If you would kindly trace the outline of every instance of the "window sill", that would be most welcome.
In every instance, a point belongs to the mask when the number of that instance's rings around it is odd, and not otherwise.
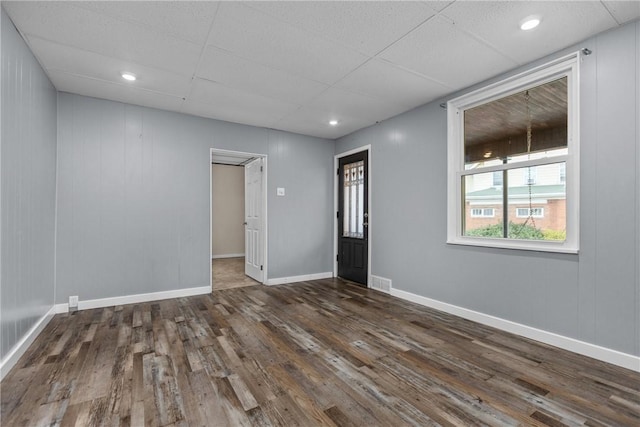
[[[565,242],[541,241],[526,241],[510,239],[466,238],[462,237],[449,238],[446,243],[452,245],[472,246],[504,249],[530,251],[557,253],[578,254],[579,252],[578,247],[568,246]]]

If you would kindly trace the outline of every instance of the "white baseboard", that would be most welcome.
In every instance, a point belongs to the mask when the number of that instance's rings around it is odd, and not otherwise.
[[[211,286],[199,287],[157,292],[116,297],[88,300],[80,300],[78,304],[78,310],[82,310],[107,307],[112,306],[128,304],[141,303],[174,298],[184,297],[211,293]],[[55,305],[55,313],[65,313],[69,311],[68,303],[64,303]]]
[[[245,257],[245,253],[238,253],[236,254],[226,254],[216,255],[212,255],[212,259],[219,259],[232,258]]]
[[[404,291],[391,288],[391,295],[409,301],[454,315],[486,325],[554,346],[635,371],[640,372],[640,357],[628,354],[557,334],[471,310]]]
[[[54,305],[44,316],[42,316],[23,337],[19,342],[14,345],[14,346],[0,363],[0,380],[2,380],[9,371],[13,368],[20,358],[34,341],[37,337],[48,324],[56,313]]]
[[[270,286],[284,284],[293,283],[312,280],[317,280],[329,278],[333,277],[333,272],[323,272],[325,273],[320,273],[304,275],[287,277],[268,279],[266,285]]]

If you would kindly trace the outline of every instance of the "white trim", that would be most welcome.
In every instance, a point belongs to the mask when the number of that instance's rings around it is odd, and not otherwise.
[[[529,167],[553,165],[565,163],[569,157],[568,153],[567,154],[557,155],[530,160],[526,160],[504,164],[489,166],[484,166],[472,169],[465,169],[459,171],[460,176],[474,175],[506,170],[524,169]],[[502,187],[502,185],[498,186],[492,185],[494,187]],[[525,186],[528,184],[523,184],[519,186]]]
[[[277,285],[307,281],[314,280],[319,280],[329,278],[333,278],[334,274],[331,272],[325,272],[323,273],[319,273],[311,274],[296,276],[268,279],[265,284],[270,286]]]
[[[140,303],[176,298],[207,294],[211,293],[211,286],[198,287],[148,293],[144,294],[137,294],[131,295],[79,301],[78,306],[78,310],[82,310],[122,305]],[[54,307],[56,313],[65,313],[69,311],[68,302],[62,304],[58,304]]]
[[[465,108],[472,108],[475,106],[516,93],[530,86],[535,82],[544,83],[552,81],[559,75],[561,75],[567,70],[567,63],[575,61],[579,63],[580,52],[578,51],[555,59],[549,62],[530,69],[480,88],[466,94],[460,96],[448,102],[456,105],[464,101]]]
[[[579,245],[579,199],[580,195],[579,182],[579,136],[580,130],[579,117],[580,99],[579,94],[580,52],[576,52],[478,89],[447,102],[447,140],[448,150],[447,167],[448,171],[447,186],[447,244],[453,244],[551,252],[578,253]],[[566,181],[567,195],[567,236],[565,241],[549,245],[546,241],[476,238],[462,235],[463,208],[461,177],[467,175],[492,172],[498,170],[509,170],[532,166],[563,162],[565,159],[567,167]],[[569,153],[565,156],[557,156],[469,170],[464,169],[463,118],[465,110],[521,91],[532,86],[549,82],[564,76],[568,79],[567,89],[568,107],[567,147]]]
[[[367,208],[368,216],[367,220],[368,224],[368,256],[367,287],[371,289],[372,253],[373,228],[372,211],[372,178],[372,151],[371,143],[363,146],[340,153],[334,156],[334,171],[338,171],[340,158],[367,150],[367,177],[368,193],[367,198],[368,204]],[[338,230],[338,220],[336,216],[338,209],[339,180],[334,173],[334,207],[333,212],[334,228],[333,233],[334,247],[333,262],[334,266],[333,271],[333,277],[338,277],[338,263],[337,259],[338,251],[338,240],[337,236]]]
[[[263,253],[263,284],[266,283],[268,276],[268,205],[268,156],[264,154],[262,164],[263,168],[262,185],[263,214],[263,246],[264,244]]]
[[[49,309],[50,310],[41,317],[21,339],[18,343],[16,343],[3,359],[0,363],[0,380],[2,380],[5,376],[15,365],[24,354],[29,347],[48,324],[57,312],[55,305]]]
[[[213,188],[213,172],[212,153],[214,149],[210,148],[209,153],[209,213],[209,243],[210,259],[213,259],[213,231],[212,227],[213,217],[213,194],[212,196]],[[211,291],[213,291],[213,270],[211,264],[209,266],[209,284],[211,288]]]
[[[635,262],[636,278],[636,309],[635,311],[636,343],[637,341],[636,350],[640,355],[640,262]],[[640,190],[640,149],[637,148],[640,147],[640,120],[636,120],[636,167],[635,171],[636,179],[636,191]],[[636,260],[640,255],[640,227],[636,226],[640,223],[640,197],[636,196],[636,213],[635,217],[636,231]],[[640,84],[636,84],[636,117],[640,110]],[[636,32],[637,40],[636,47],[640,47],[640,24],[637,23]],[[636,67],[638,79],[640,79],[640,54],[637,54],[637,67]]]
[[[226,254],[216,255],[212,255],[211,259],[221,259],[232,258],[245,257],[245,253],[238,253],[236,254]]]
[[[610,349],[593,344],[535,328],[500,318],[482,313],[401,290],[392,288],[390,295],[409,301],[489,326],[570,351],[635,371],[640,372],[640,357]]]
[[[491,248],[536,251],[555,253],[578,254],[578,249],[564,247],[562,241],[544,240],[535,241],[536,245],[534,250],[530,241],[514,239],[479,237],[466,236],[465,238],[455,239],[448,239],[446,243],[451,244],[466,246],[487,247]]]
[[[210,152],[209,161],[211,164],[212,160],[211,154],[214,152],[218,154],[225,154],[233,156],[234,155],[238,155],[238,157],[245,157],[247,161],[253,158],[266,157],[266,154],[263,154],[248,152],[234,150],[230,150],[211,147]]]

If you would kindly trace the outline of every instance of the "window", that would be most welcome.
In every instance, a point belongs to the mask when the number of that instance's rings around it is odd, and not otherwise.
[[[477,218],[481,218],[485,217],[487,218],[491,218],[495,216],[494,209],[492,208],[472,208],[471,211],[471,217]]]
[[[448,102],[448,243],[554,252],[578,253],[579,162],[578,67],[580,53],[576,53],[462,96]],[[496,206],[488,209],[477,205]]]
[[[537,168],[533,167],[529,167],[524,170],[524,176],[523,185],[535,185],[537,180]]]
[[[493,186],[495,187],[499,187],[503,186],[503,171],[494,171],[493,174]]]
[[[526,218],[530,217],[535,218],[543,218],[544,216],[544,208],[516,208],[516,217],[521,218]]]
[[[343,237],[364,238],[364,232],[363,228],[364,223],[364,160],[344,165],[344,187],[343,192],[344,196]]]

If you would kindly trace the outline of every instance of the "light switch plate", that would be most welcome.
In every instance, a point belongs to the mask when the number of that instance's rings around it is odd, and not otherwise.
[[[285,196],[285,188],[281,187],[278,187],[277,190],[277,196]]]

